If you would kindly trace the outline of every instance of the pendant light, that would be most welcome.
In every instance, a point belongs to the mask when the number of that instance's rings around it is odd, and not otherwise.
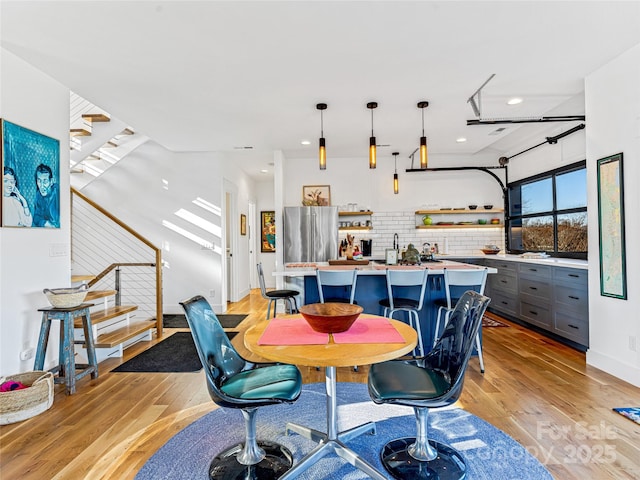
[[[319,140],[319,170],[326,170],[326,147],[325,140],[323,132],[323,112],[327,107],[327,103],[320,103],[316,105],[316,109],[320,110],[321,118],[321,136]]]
[[[422,110],[422,135],[420,138],[420,169],[427,169],[428,163],[427,140],[424,131],[424,109],[429,106],[429,102],[425,101],[421,101],[416,106]]]
[[[392,154],[394,157],[394,169],[393,184],[394,194],[398,194],[399,192],[399,185],[397,169],[397,157],[399,154],[399,152],[393,152]]]
[[[371,111],[371,122],[372,128],[370,140],[369,153],[369,169],[375,169],[377,164],[376,145],[376,139],[374,135],[373,126],[373,109],[377,108],[378,104],[375,102],[368,102],[367,106]]]

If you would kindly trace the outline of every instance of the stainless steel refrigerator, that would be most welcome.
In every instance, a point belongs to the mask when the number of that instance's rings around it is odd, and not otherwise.
[[[284,226],[283,230],[284,238],[284,263],[299,262],[322,262],[338,258],[338,207],[284,207]]]

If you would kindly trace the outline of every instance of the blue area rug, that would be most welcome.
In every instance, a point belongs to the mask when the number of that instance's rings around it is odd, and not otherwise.
[[[429,418],[430,437],[448,444],[461,451],[468,463],[468,480],[541,480],[553,478],[540,462],[512,438],[477,417],[457,408],[433,410]],[[136,475],[135,480],[152,480],[164,479],[181,480],[208,479],[208,466],[213,458],[232,444],[243,442],[244,428],[240,410],[218,408],[195,422],[177,434],[155,453]],[[347,444],[383,473],[384,468],[379,460],[379,453],[385,443],[396,438],[415,435],[416,426],[412,408],[375,404],[370,400],[365,383],[339,383],[337,387],[339,424],[340,431],[371,421],[376,421],[377,435],[362,435]],[[304,386],[303,392],[298,401],[290,405],[279,405],[260,408],[257,418],[257,437],[278,442],[290,449],[296,463],[307,453],[315,447],[315,443],[295,434],[284,436],[284,428],[288,420],[326,432],[326,401],[324,384],[317,383]],[[334,455],[327,455],[298,478],[309,480],[351,480],[367,478],[364,474]]]

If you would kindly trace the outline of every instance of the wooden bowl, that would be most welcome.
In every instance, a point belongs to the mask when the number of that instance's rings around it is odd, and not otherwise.
[[[314,331],[325,333],[337,333],[347,331],[363,311],[361,306],[344,303],[316,303],[302,306],[298,309],[302,315]]]
[[[484,254],[489,255],[494,255],[500,252],[500,249],[491,249],[483,248],[482,251]]]

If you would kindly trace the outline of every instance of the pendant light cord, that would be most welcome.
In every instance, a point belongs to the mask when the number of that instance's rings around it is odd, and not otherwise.
[[[371,135],[373,138],[374,134],[373,117],[373,107],[371,110]]]

